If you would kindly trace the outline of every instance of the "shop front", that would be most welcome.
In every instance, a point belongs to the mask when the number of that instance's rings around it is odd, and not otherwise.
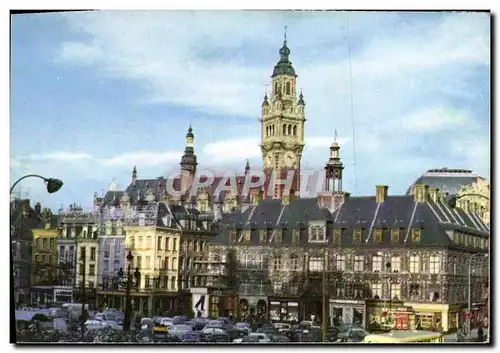
[[[32,305],[41,306],[50,306],[54,304],[53,302],[54,294],[54,290],[52,286],[35,286],[31,288],[31,303]]]
[[[411,326],[411,315],[407,315],[406,312],[411,313],[411,309],[403,309],[401,308],[408,306],[403,304],[403,302],[394,300],[390,301],[375,299],[366,300],[366,329],[369,331],[388,331],[396,328],[397,324],[401,327]],[[408,317],[404,317],[406,314]]]
[[[483,302],[476,302],[472,303],[472,311],[473,317],[472,322],[473,327],[477,327],[481,326],[486,327],[488,326],[488,306],[486,301],[481,301]]]
[[[54,304],[59,305],[59,304],[70,303],[74,302],[73,297],[74,299],[74,292],[72,287],[54,286],[53,288],[53,292]]]
[[[276,322],[299,323],[299,301],[294,299],[287,299],[283,298],[269,297],[269,318],[272,322]]]
[[[329,324],[333,326],[337,326],[341,324],[357,324],[366,327],[366,304],[364,300],[351,300],[333,299],[329,300],[330,305],[329,312],[330,320]]]
[[[405,306],[411,306],[415,313],[415,328],[418,330],[430,330],[434,331],[441,330],[446,333],[450,333],[455,331],[463,325],[466,312],[466,307],[460,304],[448,305],[450,304],[427,303],[419,303],[405,302]]]

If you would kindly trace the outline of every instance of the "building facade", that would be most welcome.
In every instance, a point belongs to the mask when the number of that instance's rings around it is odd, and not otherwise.
[[[96,266],[96,258],[97,254],[93,255],[92,248],[97,249],[97,239],[94,228],[98,221],[97,214],[93,208],[85,209],[77,205],[72,205],[66,210],[60,210],[58,215],[59,233],[57,242],[58,252],[58,267],[60,274],[60,278],[58,300],[65,302],[72,301],[80,301],[89,286],[86,279],[83,287],[83,273],[87,274],[91,270],[90,265]],[[90,276],[90,282],[96,283],[96,272]],[[92,296],[92,289],[89,294]],[[85,257],[85,266],[83,260]]]
[[[338,144],[334,142],[330,150],[330,159],[326,165],[325,189],[315,198],[305,198],[293,200],[263,200],[247,208],[225,216],[219,222],[221,230],[218,236],[208,244],[210,257],[225,263],[222,270],[213,269],[212,274],[225,278],[232,276],[236,278],[239,301],[238,315],[243,317],[264,315],[276,321],[320,320],[325,311],[331,324],[358,322],[371,329],[387,325],[402,329],[416,328],[431,329],[441,326],[445,332],[454,331],[462,322],[467,309],[468,291],[470,287],[473,302],[484,302],[488,292],[489,268],[488,254],[490,229],[481,219],[477,212],[454,207],[439,190],[420,184],[415,185],[413,195],[389,196],[387,186],[376,186],[375,196],[352,197],[342,189],[342,165],[340,161]],[[232,251],[237,259],[231,271],[227,258]],[[329,304],[328,309],[322,306],[323,295],[327,297]],[[469,267],[472,281],[468,283]]]

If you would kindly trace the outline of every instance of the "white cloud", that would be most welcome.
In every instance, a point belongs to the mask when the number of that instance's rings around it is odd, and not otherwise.
[[[439,132],[445,130],[456,129],[457,127],[461,127],[467,124],[469,119],[466,112],[452,109],[438,107],[436,108],[426,108],[407,117],[402,118],[404,128],[416,132]]]
[[[101,159],[102,163],[107,164],[118,166],[131,166],[135,165],[150,166],[154,166],[164,164],[164,163],[176,160],[180,160],[183,152],[177,151],[166,151],[160,152],[140,151],[135,152],[127,153],[114,157]]]
[[[259,145],[259,139],[253,138],[243,138],[239,139],[230,139],[208,143],[203,148],[203,164],[215,164],[235,161],[243,161],[248,158],[260,158],[261,152]]]
[[[41,159],[46,159],[64,161],[79,161],[85,159],[90,159],[94,158],[90,155],[86,153],[82,153],[62,152],[55,152],[53,153],[44,154],[38,155],[32,155],[28,158],[32,160]]]

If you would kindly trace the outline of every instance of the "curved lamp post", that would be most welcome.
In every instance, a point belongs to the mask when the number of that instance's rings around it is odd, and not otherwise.
[[[48,193],[52,194],[60,190],[63,185],[63,183],[60,179],[50,178],[46,178],[42,176],[35,174],[30,174],[22,177],[15,181],[10,190],[10,193],[12,193],[16,185],[21,181],[27,178],[31,177],[35,177],[43,180],[46,184]]]
[[[9,190],[11,195],[16,185],[21,181],[27,178],[32,177],[38,178],[43,180],[46,184],[48,193],[52,194],[60,190],[64,183],[60,179],[50,178],[46,178],[42,176],[35,174],[30,174],[22,177],[16,180]],[[11,277],[11,285],[10,298],[11,310],[14,310],[15,306],[15,296],[13,284],[14,282],[14,268],[13,263],[14,259],[13,254],[13,249],[12,238],[10,244],[10,255]],[[16,333],[15,329],[11,329],[11,343],[16,343]],[[15,315],[11,315],[11,328],[15,328]]]

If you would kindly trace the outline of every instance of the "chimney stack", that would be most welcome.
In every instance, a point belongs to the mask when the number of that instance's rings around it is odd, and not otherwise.
[[[376,202],[379,203],[383,203],[387,197],[388,193],[388,186],[386,185],[377,185],[376,188]]]
[[[428,198],[428,185],[421,184],[417,184],[415,185],[414,200],[416,202],[426,202]]]
[[[434,203],[438,202],[438,197],[439,189],[437,188],[429,188],[428,190],[428,194],[430,201],[431,199]]]
[[[23,199],[23,212],[25,216],[28,216],[30,213],[30,201],[29,199],[25,199],[24,201]]]

